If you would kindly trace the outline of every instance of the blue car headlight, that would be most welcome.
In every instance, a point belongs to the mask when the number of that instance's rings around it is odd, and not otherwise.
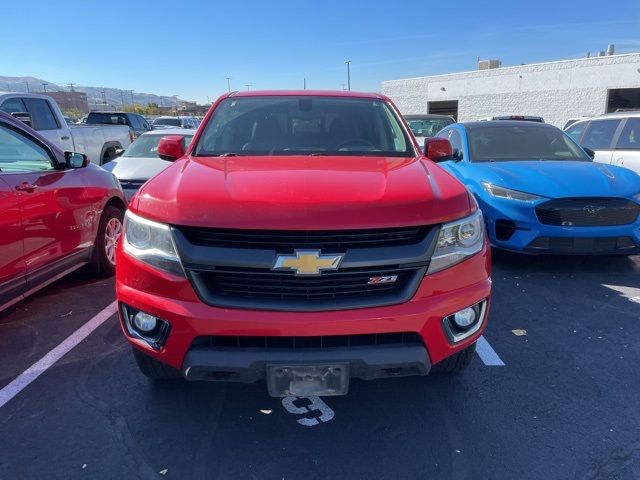
[[[532,203],[545,197],[540,196],[528,193],[510,189],[492,184],[488,182],[481,182],[484,189],[488,194],[494,197],[531,203]]]

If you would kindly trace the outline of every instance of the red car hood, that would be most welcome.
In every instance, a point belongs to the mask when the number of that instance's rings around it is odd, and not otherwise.
[[[306,230],[376,228],[432,224],[459,218],[470,212],[470,204],[465,188],[454,178],[430,161],[390,157],[308,156],[240,157],[188,157],[177,162],[156,176],[141,189],[132,203],[135,212],[145,217],[169,224],[225,228]]]

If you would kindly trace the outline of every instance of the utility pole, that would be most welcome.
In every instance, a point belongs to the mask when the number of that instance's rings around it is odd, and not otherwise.
[[[106,99],[105,90],[101,90],[102,97],[103,103],[103,105],[106,105],[107,104]]]
[[[124,93],[121,89],[120,91],[121,100],[122,108],[124,109],[125,104],[124,99]]]
[[[231,92],[230,81],[231,77],[225,77],[227,81],[228,90],[229,94]]]
[[[46,86],[49,84],[47,83],[42,83],[44,93],[46,94]]]
[[[303,89],[306,90],[306,77],[304,77],[303,80]]]
[[[28,81],[25,81],[26,87],[27,94],[28,93],[30,93],[29,86],[29,85]]]
[[[73,92],[74,92],[74,87],[75,83],[69,83],[67,84],[70,88],[70,91]]]
[[[175,110],[175,116],[178,116],[178,96],[176,95],[171,96],[174,98],[175,104],[174,106]]]
[[[253,85],[251,84],[245,84],[246,88],[247,86],[247,91],[249,91],[251,86]]]
[[[345,62],[347,66],[347,90],[349,91],[351,90],[350,75],[350,65],[351,61],[349,60],[345,61]]]
[[[134,105],[134,95],[133,97],[134,90],[125,90],[130,93],[131,99],[131,104]]]

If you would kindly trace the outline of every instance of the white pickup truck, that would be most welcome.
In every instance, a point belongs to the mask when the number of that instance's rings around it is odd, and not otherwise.
[[[71,151],[86,154],[93,163],[102,165],[117,157],[117,150],[124,149],[131,144],[134,138],[132,129],[125,125],[85,125],[67,124],[57,104],[51,97],[39,94],[0,92],[0,110],[21,118],[26,118],[25,113],[29,114],[30,125],[43,136],[58,146],[64,151]]]

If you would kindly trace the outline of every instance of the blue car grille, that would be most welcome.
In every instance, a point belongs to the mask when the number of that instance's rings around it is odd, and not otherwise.
[[[640,212],[640,205],[632,201],[621,198],[567,198],[551,200],[536,206],[536,214],[539,222],[546,225],[565,226],[613,226],[630,224],[636,221]]]

